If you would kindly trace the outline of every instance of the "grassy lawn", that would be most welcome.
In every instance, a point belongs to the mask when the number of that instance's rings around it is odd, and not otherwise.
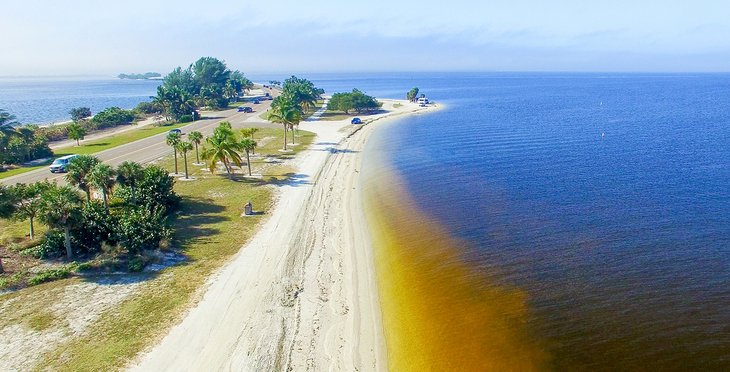
[[[148,126],[92,141],[84,142],[79,146],[74,146],[59,148],[54,151],[54,157],[59,157],[72,154],[92,154],[145,138],[169,131],[171,129],[184,126],[191,123],[178,123],[173,125],[163,126]],[[29,167],[21,167],[0,173],[0,179],[1,179],[28,172],[37,169],[47,167],[51,161],[41,165]]]
[[[261,155],[270,155],[268,163],[265,156],[252,159],[253,172],[263,174],[261,179],[245,178],[238,175],[232,180],[222,174],[213,175],[200,169],[206,167],[189,164],[190,175],[197,180],[176,182],[175,191],[183,197],[181,208],[173,222],[175,233],[173,246],[180,249],[188,258],[187,262],[166,269],[148,280],[139,292],[123,302],[113,310],[104,314],[79,338],[69,340],[52,352],[45,355],[36,368],[40,370],[89,371],[118,369],[145,348],[164,335],[169,328],[180,320],[185,311],[198,297],[198,291],[212,273],[226,263],[255,232],[270,211],[276,185],[294,174],[294,170],[276,160],[293,156],[283,155],[278,151],[283,141],[283,131],[269,128],[259,130],[255,137],[261,146],[256,152]],[[31,327],[44,327],[50,320],[42,307],[35,307],[39,315],[27,323]],[[314,138],[314,134],[301,131],[297,141],[300,145],[292,147],[295,152],[307,148]],[[244,218],[240,216],[247,201],[252,201],[255,210],[264,214]],[[45,284],[29,290],[36,297],[42,297]],[[169,158],[157,164],[173,170],[173,160]],[[79,279],[67,279],[47,285],[52,288],[66,282],[73,282]],[[194,150],[188,157],[190,164],[196,159]]]

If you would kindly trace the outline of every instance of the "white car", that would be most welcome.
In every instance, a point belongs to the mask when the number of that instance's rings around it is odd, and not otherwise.
[[[67,172],[67,166],[71,160],[79,156],[76,154],[72,154],[58,158],[49,166],[51,173],[57,173],[55,172],[63,173]]]

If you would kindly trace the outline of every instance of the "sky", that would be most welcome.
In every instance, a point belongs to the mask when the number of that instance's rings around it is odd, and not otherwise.
[[[717,0],[614,0],[610,1],[546,0],[477,0],[419,1],[377,0],[360,1],[228,0],[137,0],[115,1],[81,0],[2,0],[0,7],[0,76],[107,75],[153,71],[165,73],[177,66],[186,66],[201,56],[212,56],[225,60],[231,68],[250,73],[405,71],[565,71],[670,72],[730,72],[730,2]]]

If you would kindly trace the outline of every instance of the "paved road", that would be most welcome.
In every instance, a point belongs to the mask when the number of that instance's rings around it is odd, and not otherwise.
[[[164,142],[168,132],[163,133],[93,154],[108,165],[116,166],[125,161],[132,161],[143,164],[172,153],[174,151]],[[247,104],[255,109],[254,113],[243,113],[233,109],[222,111],[204,113],[202,119],[182,127],[183,134],[196,130],[202,132],[204,136],[210,135],[220,121],[230,121],[235,128],[246,126],[242,122],[250,117],[259,115],[270,107],[271,101],[265,100],[256,105]],[[0,180],[2,184],[31,183],[46,179],[63,184],[65,174],[52,174],[46,166],[37,170],[6,178]]]

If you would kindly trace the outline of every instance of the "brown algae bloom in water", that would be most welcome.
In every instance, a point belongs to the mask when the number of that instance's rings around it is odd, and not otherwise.
[[[549,356],[529,334],[526,326],[528,315],[525,293],[517,289],[493,285],[484,273],[477,272],[460,258],[461,243],[447,234],[441,226],[425,217],[408,198],[404,188],[391,176],[387,185],[372,181],[365,190],[364,200],[372,232],[389,367],[390,371],[531,371],[548,369]]]

